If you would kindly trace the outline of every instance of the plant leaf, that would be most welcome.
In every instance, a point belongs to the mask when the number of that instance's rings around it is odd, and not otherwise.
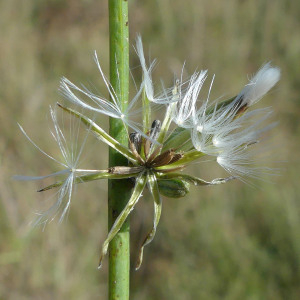
[[[75,184],[102,179],[124,179],[134,177],[136,177],[140,172],[133,173],[117,174],[112,173],[110,169],[106,169],[108,170],[102,170],[97,173],[89,174],[87,175],[77,176],[74,181]],[[64,184],[65,180],[62,180],[57,182],[39,190],[38,191],[38,192],[42,192],[54,188],[59,187]]]
[[[231,180],[236,179],[236,177],[232,176],[225,178],[218,178],[214,179],[211,181],[206,181],[200,178],[185,174],[177,173],[166,173],[162,174],[157,174],[158,179],[161,180],[179,179],[180,180],[185,181],[196,186],[214,185],[223,184]]]
[[[103,259],[107,252],[109,244],[111,241],[119,231],[125,221],[130,213],[134,208],[138,201],[141,196],[146,184],[147,180],[147,176],[143,173],[136,179],[136,184],[133,190],[131,197],[123,210],[117,218],[114,223],[109,232],[107,237],[102,246],[99,263],[98,269],[101,268],[102,262]]]
[[[154,216],[153,225],[152,229],[146,237],[141,247],[139,252],[138,261],[136,267],[137,271],[140,267],[142,263],[143,257],[143,253],[144,247],[150,243],[153,239],[155,235],[157,226],[159,222],[161,214],[162,204],[160,196],[157,182],[155,174],[152,172],[150,173],[149,173],[147,177],[147,181],[149,189],[150,192],[153,197],[154,201]]]
[[[74,110],[67,107],[62,106],[61,104],[57,103],[58,106],[67,112],[79,118],[95,135],[95,136],[108,145],[117,151],[133,163],[137,165],[137,161],[136,159],[129,149],[121,144],[113,138],[92,120],[80,113]]]

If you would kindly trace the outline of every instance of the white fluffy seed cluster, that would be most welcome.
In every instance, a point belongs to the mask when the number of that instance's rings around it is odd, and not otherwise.
[[[172,119],[177,126],[184,128],[190,131],[190,137],[195,149],[209,155],[215,156],[217,161],[225,170],[241,179],[246,176],[255,177],[269,169],[258,168],[251,165],[255,159],[256,149],[250,146],[258,143],[263,133],[274,126],[274,124],[261,128],[262,122],[266,120],[271,114],[271,109],[258,109],[246,112],[237,117],[238,110],[245,107],[249,107],[258,102],[280,79],[280,69],[267,63],[252,77],[248,83],[231,103],[225,105],[220,105],[217,101],[209,102],[209,97],[214,77],[211,83],[207,97],[203,99],[199,95],[202,87],[207,77],[207,70],[196,72],[185,82],[181,79],[177,88],[176,103],[174,103],[174,91],[171,95],[166,92],[163,94],[166,96],[155,99],[154,95],[151,74],[153,62],[148,70],[144,58],[141,38],[137,37],[137,52],[142,66],[146,93],[150,101],[157,103],[163,103],[171,107],[173,112]]]
[[[271,115],[272,111],[268,108],[258,109],[241,113],[240,114],[239,109],[250,107],[261,99],[280,79],[280,69],[276,67],[272,67],[269,62],[263,66],[238,95],[237,97],[227,104],[221,104],[217,102],[209,103],[209,94],[204,100],[199,97],[200,90],[206,78],[206,71],[195,73],[190,80],[189,85],[184,94],[180,96],[178,101],[174,110],[173,120],[179,127],[183,127],[189,129],[192,143],[195,149],[209,155],[215,156],[217,161],[225,170],[241,179],[246,176],[257,177],[261,172],[265,172],[266,169],[251,166],[255,159],[256,150],[249,146],[256,144],[260,141],[262,134],[274,126],[274,123],[262,128],[262,123]]]
[[[121,120],[126,127],[130,127],[133,131],[157,146],[152,154],[156,151],[165,151],[161,155],[171,150],[182,158],[182,167],[206,154],[212,157],[222,167],[228,172],[233,175],[224,180],[217,179],[210,182],[199,180],[209,185],[223,183],[233,178],[238,178],[244,181],[249,177],[258,177],[263,173],[272,174],[273,171],[261,165],[255,166],[258,154],[262,147],[255,147],[262,139],[265,132],[274,127],[274,123],[264,126],[264,122],[268,119],[272,112],[269,108],[246,110],[256,103],[277,83],[280,77],[280,70],[269,63],[265,64],[251,79],[236,97],[223,102],[209,101],[214,75],[210,84],[208,93],[204,98],[201,94],[201,89],[207,78],[207,70],[196,72],[187,80],[183,80],[183,75],[176,81],[175,86],[169,89],[163,88],[163,92],[155,95],[152,73],[155,64],[155,60],[147,66],[144,55],[141,37],[137,36],[136,51],[139,58],[143,74],[143,79],[134,97],[126,108],[122,108],[121,102],[102,70],[96,52],[94,59],[111,98],[111,101],[95,94],[84,86],[80,88],[64,77],[61,81],[60,91],[67,100],[83,109]],[[71,127],[69,131],[70,141],[64,133],[64,126],[60,126],[57,119],[56,111],[50,108],[50,112],[54,129],[51,133],[61,152],[62,160],[58,160],[48,154],[40,148],[31,140],[22,127],[20,129],[31,143],[42,153],[60,166],[60,171],[44,176],[14,176],[19,180],[40,180],[52,177],[63,177],[64,179],[39,191],[58,187],[57,200],[48,210],[43,213],[39,214],[35,224],[45,224],[53,220],[60,211],[60,222],[69,210],[74,185],[82,181],[84,175],[110,173],[106,170],[88,170],[79,168],[79,162],[86,140],[89,129],[82,143],[78,142],[79,126]],[[141,109],[135,109],[139,99],[144,96],[154,105],[159,105],[166,108],[166,113],[160,129],[159,138],[147,133],[151,128],[143,128],[141,124],[134,122],[132,118],[141,113]],[[139,160],[127,155],[133,150],[113,143],[113,138],[108,135],[96,124],[96,130],[106,144],[117,150],[128,159],[132,159],[138,165]],[[83,115],[73,110],[75,117],[79,123]],[[177,125],[176,129],[170,133],[169,128],[171,122]],[[148,184],[153,190],[155,174]],[[86,117],[87,123],[94,126],[94,122]],[[144,178],[143,171],[137,178]],[[61,107],[70,113],[72,110]],[[139,193],[142,193],[143,186]]]
[[[138,36],[136,42],[136,52],[139,58],[143,74],[143,79],[135,96],[124,111],[121,107],[120,102],[102,70],[96,52],[95,61],[112,100],[110,101],[96,95],[84,87],[80,88],[64,77],[61,82],[61,92],[69,101],[86,109],[119,119],[132,129],[147,138],[140,124],[132,121],[131,117],[136,114],[134,107],[144,91],[149,101],[155,104],[167,106],[167,111],[172,111],[172,120],[177,126],[190,131],[190,139],[195,149],[204,153],[216,157],[217,163],[230,173],[240,178],[247,176],[256,177],[261,170],[251,167],[254,154],[250,145],[254,145],[260,140],[262,133],[271,128],[273,124],[261,129],[261,123],[271,115],[270,109],[259,109],[244,112],[237,117],[238,109],[251,106],[260,100],[280,79],[280,69],[267,63],[253,76],[238,95],[230,103],[222,105],[217,101],[208,101],[214,78],[211,82],[208,94],[204,99],[200,94],[201,89],[207,77],[207,70],[196,72],[187,80],[180,79],[175,88],[163,89],[162,93],[155,95],[153,82],[151,74],[156,61],[154,60],[147,66],[143,51],[142,38]],[[77,92],[89,99],[92,104],[88,104],[76,96]]]

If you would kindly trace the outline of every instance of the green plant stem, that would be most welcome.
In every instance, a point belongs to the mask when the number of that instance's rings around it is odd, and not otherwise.
[[[129,36],[128,25],[128,2],[124,0],[109,0],[109,23],[110,45],[110,82],[120,102],[122,110],[128,105],[129,82],[129,49],[128,40]],[[109,300],[122,299],[126,300],[129,299],[129,279],[130,257],[130,235],[129,231],[130,227],[129,218],[127,218],[119,232],[110,243],[109,248]],[[127,203],[130,197],[132,184],[127,180],[109,180],[108,187],[108,225],[110,229],[116,219]],[[127,131],[122,121],[110,118],[110,135],[119,142],[125,146],[128,142]],[[120,166],[128,164],[127,160],[121,155],[113,149],[110,149],[109,156],[109,166]]]

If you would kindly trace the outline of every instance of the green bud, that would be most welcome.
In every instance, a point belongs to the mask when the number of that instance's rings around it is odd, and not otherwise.
[[[184,151],[189,151],[193,146],[191,141],[189,141],[190,137],[190,130],[183,128],[179,127],[178,126],[164,143],[162,152],[172,148],[178,149]]]
[[[188,194],[190,185],[188,182],[182,180],[176,179],[169,179],[167,180],[158,180],[158,186],[160,194],[167,197],[172,198],[179,198],[183,197]]]

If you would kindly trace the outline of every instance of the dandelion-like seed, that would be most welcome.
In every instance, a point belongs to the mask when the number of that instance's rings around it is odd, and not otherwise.
[[[86,175],[96,174],[102,171],[96,170],[81,169],[78,167],[81,155],[85,145],[87,134],[85,137],[81,145],[77,145],[77,141],[79,126],[75,127],[71,126],[70,130],[74,130],[76,132],[71,132],[71,137],[75,140],[71,141],[67,139],[57,119],[57,111],[50,106],[50,113],[53,124],[53,130],[51,134],[54,140],[57,144],[61,153],[63,160],[59,160],[48,154],[34,143],[27,134],[21,125],[19,125],[20,129],[25,136],[33,145],[37,149],[48,158],[56,162],[62,169],[61,170],[51,174],[43,176],[19,176],[21,175],[14,176],[14,179],[25,181],[42,180],[47,178],[54,177],[54,178],[63,176],[65,178],[37,192],[41,192],[58,187],[57,196],[57,201],[46,211],[38,214],[38,216],[33,225],[45,224],[52,221],[60,212],[59,220],[61,223],[69,209],[71,202],[71,198],[75,182],[76,184],[83,180]]]
[[[79,119],[95,137],[114,149],[128,160],[128,166],[114,166],[104,170],[87,170],[78,168],[78,159],[82,152],[82,145],[77,157],[70,157],[62,129],[58,125],[55,112],[51,108],[51,114],[55,129],[53,135],[60,149],[65,162],[60,162],[44,152],[33,143],[41,152],[64,168],[60,172],[40,177],[17,176],[16,179],[27,180],[35,180],[58,175],[65,175],[66,179],[45,187],[42,191],[54,188],[59,189],[57,202],[38,219],[38,223],[53,219],[61,209],[60,221],[64,217],[70,206],[73,186],[78,183],[103,179],[122,179],[131,178],[134,183],[134,187],[130,199],[113,224],[101,249],[99,268],[111,242],[141,197],[144,189],[148,188],[154,203],[154,215],[152,228],[145,238],[141,246],[136,269],[140,267],[143,257],[144,247],[152,241],[155,235],[161,214],[162,204],[161,196],[177,198],[186,196],[189,191],[190,185],[199,186],[223,184],[233,179],[245,180],[250,177],[259,177],[261,173],[270,173],[270,169],[255,166],[256,156],[256,149],[265,132],[272,128],[274,124],[263,127],[263,122],[267,120],[271,114],[270,109],[259,109],[248,111],[248,109],[263,97],[280,79],[280,70],[269,63],[265,64],[236,97],[223,101],[209,101],[213,80],[211,81],[208,96],[200,97],[202,87],[207,77],[207,71],[196,72],[187,80],[179,79],[171,89],[165,89],[156,96],[151,74],[155,61],[148,67],[145,62],[141,37],[137,37],[136,49],[143,73],[143,78],[137,93],[126,110],[122,110],[115,92],[103,73],[96,52],[95,61],[102,78],[109,92],[112,102],[93,93],[84,87],[80,88],[64,77],[61,81],[60,90],[68,101],[86,110],[119,119],[134,132],[128,134],[128,148],[121,144],[108,134],[95,122],[83,113],[64,105],[57,104],[63,111]],[[182,172],[186,166],[208,156],[227,171],[230,175],[226,178],[216,178],[210,182]],[[152,124],[148,120],[152,105],[159,105],[166,110],[163,120],[153,120]],[[144,122],[140,125],[132,121],[130,116],[134,115],[133,107],[142,100],[142,111]],[[88,99],[91,103],[84,101],[82,97]],[[23,129],[21,128],[26,137],[31,141]]]

